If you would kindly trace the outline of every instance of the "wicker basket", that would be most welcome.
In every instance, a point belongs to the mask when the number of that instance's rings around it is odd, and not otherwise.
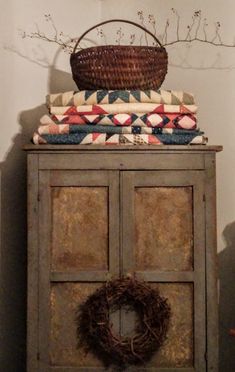
[[[140,25],[131,21],[117,19],[113,19],[99,23],[86,31],[81,36],[77,41],[70,59],[73,78],[75,82],[80,90],[86,90],[108,89],[112,90],[119,89],[139,89],[143,90],[152,89],[158,89],[163,82],[167,71],[167,67],[168,59],[166,50],[154,34]],[[76,52],[77,47],[80,42],[87,33],[95,28],[111,22],[125,22],[137,26],[153,37],[159,46],[140,46],[110,45],[87,48]]]

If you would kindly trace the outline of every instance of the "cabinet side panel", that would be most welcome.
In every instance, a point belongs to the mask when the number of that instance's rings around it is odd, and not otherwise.
[[[216,199],[215,158],[215,154],[208,154],[205,156],[206,172],[206,183],[205,181],[206,189],[206,268],[207,314],[207,355],[208,371],[218,372],[218,305],[217,282],[218,275],[217,268],[217,253],[216,230]]]
[[[38,154],[27,154],[28,176],[28,189],[27,193],[28,205],[28,287],[27,320],[27,372],[38,371],[38,362],[37,358],[38,350]]]

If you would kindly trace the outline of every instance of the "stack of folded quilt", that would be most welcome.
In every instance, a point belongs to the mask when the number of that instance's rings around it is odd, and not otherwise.
[[[54,94],[47,95],[47,104],[50,114],[42,116],[37,132],[33,136],[33,143],[38,144],[91,144],[114,145],[118,144],[135,145],[144,144],[159,145],[164,144],[169,145],[206,144],[207,139],[197,127],[197,108],[192,94],[170,90],[98,90],[94,91],[87,90]]]

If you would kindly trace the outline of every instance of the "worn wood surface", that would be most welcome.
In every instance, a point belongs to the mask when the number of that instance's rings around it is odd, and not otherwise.
[[[206,242],[206,283],[207,297],[206,301],[207,323],[207,355],[208,371],[214,372],[218,372],[218,299],[218,274],[217,249],[216,238],[217,234],[216,223],[216,179],[215,158],[214,154],[207,154],[205,159],[206,169],[206,196],[205,200],[206,216],[206,236],[205,234]]]
[[[80,367],[61,367],[51,366],[49,370],[51,372],[97,372],[95,371],[104,372],[114,372],[116,371],[112,368],[109,369],[96,367],[84,367],[86,368]],[[136,367],[131,367],[121,371],[124,372],[137,372],[135,371],[142,372],[191,372],[195,372],[194,368],[167,368],[160,368],[154,369],[150,367],[151,368],[143,368],[135,366]]]
[[[27,192],[28,206],[28,216],[27,220],[28,230],[28,253],[27,257],[28,261],[28,274],[27,278],[28,282],[27,287],[27,319],[28,323],[27,332],[27,365],[28,371],[38,371],[38,357],[37,359],[38,348],[38,273],[39,268],[38,261],[38,246],[39,242],[38,231],[38,155],[34,154],[29,154],[27,159],[28,167],[28,188]]]
[[[71,170],[65,169],[67,170],[50,170],[50,186],[67,187],[82,187],[82,186],[86,187],[109,186],[112,172],[103,170],[98,172],[90,170],[88,171]]]
[[[204,202],[205,198],[205,194],[204,174],[201,172],[194,181],[193,193],[194,195],[193,201],[194,223],[194,272],[195,276],[194,283],[194,323],[195,331],[194,335],[195,359],[195,367],[196,371],[206,371],[206,361],[205,357],[206,349],[206,328],[205,285],[205,209]]]
[[[38,351],[39,367],[39,372],[46,372],[49,365],[49,354],[50,346],[49,342],[50,324],[50,299],[49,301],[50,293],[50,249],[51,227],[51,209],[50,186],[49,180],[50,178],[50,171],[44,171],[39,173],[39,216],[38,221],[39,237],[39,253],[38,257],[39,275],[39,306],[38,310],[39,324],[39,332],[38,336],[39,340],[39,347]]]
[[[54,271],[50,273],[50,278],[51,282],[102,282],[106,281],[111,278],[110,277],[110,271],[97,270],[79,271],[68,271],[64,272],[58,271]],[[117,263],[118,265],[118,260]]]
[[[85,169],[122,169],[120,170],[135,169],[141,170],[150,169],[157,169],[161,170],[166,169],[204,169],[204,159],[202,154],[189,154],[185,157],[184,154],[177,154],[177,161],[175,161],[175,153],[159,154],[146,153],[144,157],[142,153],[136,153],[134,157],[132,153],[122,153],[106,153],[101,156],[99,156],[95,153],[62,154],[61,153],[55,154],[39,154],[39,168],[42,169]]]
[[[149,145],[140,145],[132,146],[124,145],[126,146],[108,145],[91,145],[93,146],[85,145],[39,145],[29,144],[24,146],[25,151],[33,151],[44,152],[51,151],[54,153],[63,151],[67,152],[76,151],[76,152],[81,151],[89,152],[98,151],[100,154],[100,151],[105,151],[109,152],[113,151],[118,152],[124,152],[129,151],[133,152],[140,151],[141,153],[152,152],[162,152],[167,153],[172,152],[177,153],[175,152],[181,151],[190,153],[199,152],[217,152],[222,151],[223,147],[219,145],[159,145],[155,146]]]
[[[121,261],[119,240],[120,228],[120,186],[119,173],[115,171],[108,171],[108,179],[110,187],[109,188],[109,202],[108,206],[109,214],[109,232],[108,230],[109,236],[109,267],[110,277],[107,279],[118,277],[120,274],[120,261]],[[114,320],[117,321],[117,319]]]
[[[170,272],[162,271],[155,270],[153,271],[134,271],[135,274],[140,280],[141,278],[149,282],[173,282],[171,283],[178,282],[193,282],[195,278],[195,274],[192,270],[192,272],[184,272],[172,271],[174,272],[168,271]]]
[[[216,241],[215,218],[215,152],[223,149],[218,146],[161,146],[154,148],[140,146],[123,148],[98,146],[40,146],[30,145],[25,148],[29,153],[29,222],[28,341],[28,372],[43,372],[52,371],[63,372],[104,371],[102,364],[91,355],[85,356],[82,351],[76,349],[75,325],[74,318],[76,306],[90,293],[108,279],[130,273],[150,282],[152,286],[158,286],[161,294],[169,298],[173,311],[168,339],[163,347],[145,367],[129,367],[125,371],[188,372],[218,371],[217,354],[216,268],[215,257]],[[133,326],[133,316],[125,317],[123,311],[114,316],[115,329],[129,332]],[[163,229],[169,219],[175,230],[175,235],[169,227]],[[80,244],[82,257],[77,255],[77,240]],[[100,221],[97,231],[91,228]],[[95,249],[95,238],[100,249]],[[160,223],[154,225],[160,214]],[[87,225],[81,229],[80,221]],[[37,269],[39,269],[39,285],[37,279]],[[39,257],[37,251],[39,233]],[[64,235],[71,237],[67,242]],[[37,195],[38,181],[40,194]],[[182,222],[187,219],[182,230]],[[175,260],[168,257],[171,253]],[[207,351],[207,366],[205,351]],[[145,230],[140,227],[146,225]]]

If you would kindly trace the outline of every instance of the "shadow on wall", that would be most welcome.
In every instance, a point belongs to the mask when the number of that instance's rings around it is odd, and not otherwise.
[[[7,372],[24,372],[26,369],[25,363],[26,357],[26,294],[27,250],[27,214],[26,210],[27,196],[26,188],[27,184],[26,153],[21,149],[24,145],[30,143],[33,133],[38,126],[40,117],[47,112],[46,106],[43,104],[31,109],[20,113],[18,119],[20,126],[20,132],[13,139],[13,143],[7,154],[6,159],[0,164],[1,180],[1,216],[2,220],[1,233],[1,304],[0,308],[1,316],[0,342],[1,346],[0,370]],[[75,89],[71,74],[56,69],[53,64],[49,69],[48,90],[51,93]]]
[[[235,328],[235,221],[226,226],[223,232],[223,236],[226,243],[226,247],[223,251],[219,253],[219,267],[220,289],[219,314],[219,331],[220,337],[219,341],[220,353],[220,359],[219,372],[230,372],[235,371],[235,338],[228,335],[229,328]]]

